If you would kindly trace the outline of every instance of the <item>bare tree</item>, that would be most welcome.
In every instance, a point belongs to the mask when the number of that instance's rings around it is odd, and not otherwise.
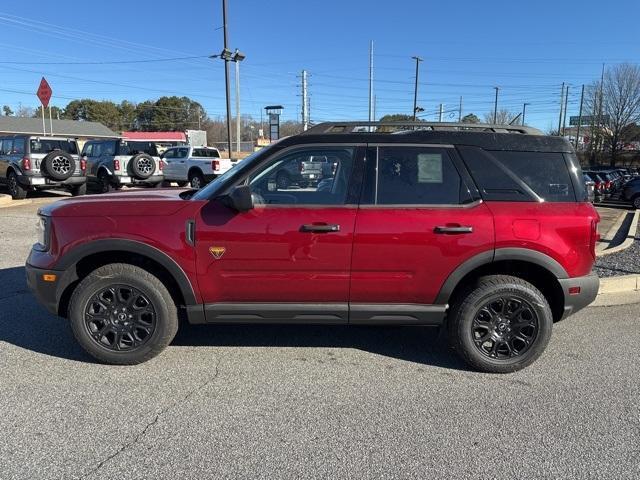
[[[495,123],[501,125],[506,125],[510,123],[517,115],[505,109],[501,109],[497,111],[497,115],[494,123],[494,113],[493,111],[485,113],[484,118],[484,122],[491,124]]]
[[[592,152],[603,148],[610,152],[610,165],[615,166],[617,154],[628,139],[629,125],[640,121],[640,66],[624,63],[607,68],[605,72],[603,84],[599,81],[592,83],[586,91],[585,103],[589,114],[596,119],[592,124],[591,129],[592,138],[591,147]]]

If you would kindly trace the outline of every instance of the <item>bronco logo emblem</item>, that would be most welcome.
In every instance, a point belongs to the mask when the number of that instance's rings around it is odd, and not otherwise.
[[[217,260],[221,258],[224,254],[226,251],[226,247],[221,247],[213,246],[209,248],[209,250],[213,257]]]

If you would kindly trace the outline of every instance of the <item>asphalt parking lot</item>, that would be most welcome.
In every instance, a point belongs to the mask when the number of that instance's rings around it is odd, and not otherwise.
[[[441,478],[497,479],[532,478],[640,478],[640,305],[591,308],[555,325],[550,345],[541,359],[524,371],[502,376],[470,372],[443,344],[436,331],[424,328],[322,327],[284,326],[183,327],[172,345],[159,358],[134,368],[97,365],[77,346],[65,322],[44,312],[25,287],[23,263],[35,238],[35,213],[38,205],[53,200],[46,197],[0,211],[0,479],[75,478]]]

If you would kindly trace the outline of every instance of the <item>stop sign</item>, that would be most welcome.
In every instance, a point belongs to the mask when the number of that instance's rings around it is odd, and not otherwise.
[[[37,91],[37,95],[41,102],[44,108],[48,107],[52,94],[52,90],[50,86],[43,76]]]

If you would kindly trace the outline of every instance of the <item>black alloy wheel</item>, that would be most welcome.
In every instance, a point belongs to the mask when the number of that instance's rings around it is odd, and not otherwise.
[[[538,318],[532,306],[524,299],[514,296],[506,296],[492,300],[481,307],[473,320],[471,328],[473,341],[477,349],[484,355],[493,359],[503,359],[510,358],[524,354],[535,341],[538,331]]]
[[[116,284],[100,290],[89,300],[84,310],[84,320],[87,331],[93,340],[104,348],[113,351],[126,351],[141,347],[151,338],[156,328],[157,318],[157,311],[147,295],[140,290],[131,286],[123,284]]]

